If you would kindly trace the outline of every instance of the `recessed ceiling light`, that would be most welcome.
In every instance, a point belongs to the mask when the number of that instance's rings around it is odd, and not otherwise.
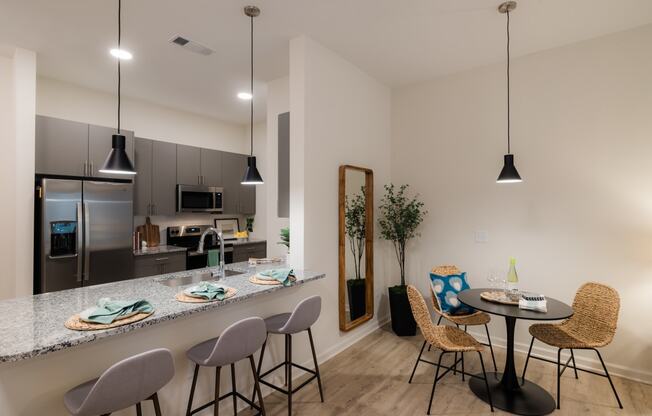
[[[119,49],[115,48],[110,50],[110,54],[115,57],[122,60],[131,60],[134,56],[129,52],[123,49]]]
[[[237,95],[238,98],[244,100],[251,100],[253,97],[251,93],[247,92],[239,92]]]

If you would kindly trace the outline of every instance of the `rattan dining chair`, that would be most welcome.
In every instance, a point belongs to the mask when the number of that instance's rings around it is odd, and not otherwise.
[[[413,316],[427,343],[441,351],[437,363],[430,363],[436,366],[436,370],[430,397],[427,414],[430,414],[431,408],[436,386],[438,381],[455,368],[457,368],[457,364],[461,362],[462,368],[461,374],[485,380],[491,411],[493,412],[493,405],[491,397],[491,392],[489,388],[483,358],[481,353],[484,347],[470,335],[458,328],[444,325],[435,325],[432,321],[428,308],[424,299],[420,292],[413,285],[408,285],[407,289],[409,302],[411,306]],[[477,352],[480,358],[483,373],[483,377],[474,374],[466,373],[464,369],[464,352]],[[442,366],[441,362],[444,354],[455,353],[455,362],[450,367]],[[440,368],[447,369],[440,376],[439,372]],[[461,353],[461,359],[457,359],[457,353]]]
[[[460,315],[451,315],[443,312],[440,302],[437,296],[431,288],[430,292],[434,311],[439,315],[437,326],[441,323],[442,319],[446,319],[458,327],[463,326],[466,332],[467,326],[475,326],[484,325],[488,342],[487,344],[482,344],[489,347],[495,372],[497,367],[490,335],[488,328],[488,324],[491,319],[488,313],[477,311],[470,314]],[[458,275],[462,272],[455,266],[437,266],[432,269],[432,273],[442,276]],[[420,360],[423,349],[422,348],[413,370],[413,375]],[[425,347],[425,343],[422,345]]]
[[[536,359],[557,364],[557,408],[560,409],[560,380],[561,376],[571,362],[576,378],[578,378],[578,370],[601,376],[608,379],[621,410],[623,407],[615,387],[604,362],[598,349],[611,343],[616,330],[620,304],[620,300],[617,290],[600,283],[589,282],[579,287],[573,302],[574,315],[560,324],[535,324],[530,326],[529,330],[532,338],[523,372],[524,380],[530,357]],[[577,349],[592,350],[596,352],[604,370],[604,374],[590,370],[580,369],[576,367],[573,351]],[[535,338],[548,345],[558,348],[556,362],[542,357],[538,357],[531,354]],[[561,359],[561,352],[564,348],[570,350],[570,356],[562,368]]]

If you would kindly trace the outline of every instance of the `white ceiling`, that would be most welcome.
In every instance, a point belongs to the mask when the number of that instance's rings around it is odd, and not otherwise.
[[[297,35],[306,34],[335,51],[387,85],[394,86],[418,82],[445,74],[501,61],[505,58],[505,17],[495,10],[501,1],[483,0],[275,0],[271,1],[205,0],[123,0],[123,46],[134,53],[134,59],[123,65],[123,91],[125,95],[230,121],[248,122],[248,103],[237,99],[236,92],[248,89],[248,49],[249,23],[241,8],[249,3],[257,4],[263,12],[256,20],[256,58],[257,120],[264,119],[264,83],[288,74],[288,41]],[[35,50],[38,54],[38,71],[40,75],[106,91],[115,89],[115,61],[107,52],[115,45],[117,0],[0,0],[0,42]],[[652,0],[520,0],[517,10],[512,14],[512,53],[517,56],[652,23]],[[176,33],[215,49],[216,53],[208,57],[190,53],[167,42]]]

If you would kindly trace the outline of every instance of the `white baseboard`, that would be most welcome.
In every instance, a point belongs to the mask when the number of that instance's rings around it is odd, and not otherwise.
[[[604,361],[611,376],[617,376],[634,381],[652,385],[652,373],[647,371],[643,371],[626,367],[621,365],[609,363],[610,362]],[[557,357],[557,350],[550,347],[540,342],[535,341],[532,352],[533,355],[543,357],[551,360],[556,361]],[[602,373],[603,369],[597,357],[593,359],[576,354],[576,363],[578,368],[593,370]],[[506,338],[492,336],[492,346],[504,349],[506,348]],[[468,332],[479,341],[485,343],[487,342],[486,334],[482,331],[478,331],[469,329]],[[530,345],[520,342],[515,342],[514,351],[526,355]],[[567,358],[569,354],[567,351],[562,351],[562,356]]]

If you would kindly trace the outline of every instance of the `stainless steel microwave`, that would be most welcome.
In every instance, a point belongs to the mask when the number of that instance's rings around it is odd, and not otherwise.
[[[177,187],[177,196],[176,194],[177,207],[176,212],[200,212],[223,213],[223,188],[219,187],[206,186],[202,185],[179,185]]]

